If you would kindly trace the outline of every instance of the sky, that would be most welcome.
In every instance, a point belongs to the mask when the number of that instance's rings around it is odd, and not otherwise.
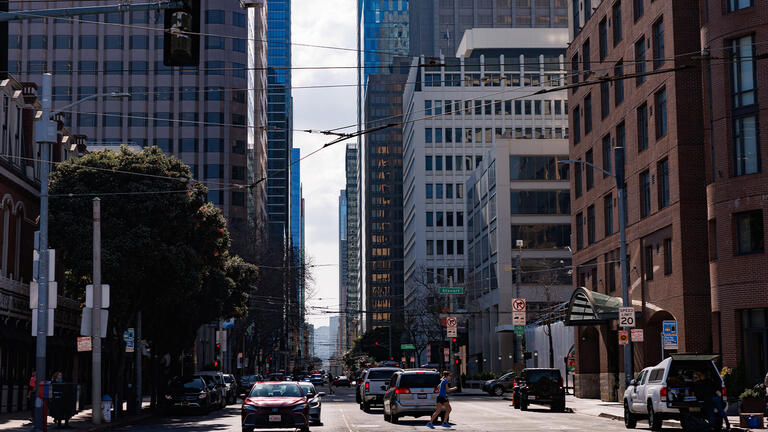
[[[339,298],[338,235],[338,199],[340,190],[345,187],[345,141],[322,151],[301,162],[301,178],[305,203],[305,240],[306,254],[314,264],[323,265],[312,269],[313,282],[309,285],[314,294],[309,300],[308,321],[316,326],[328,325],[329,314],[322,310],[337,311]],[[292,42],[351,48],[356,48],[356,0],[292,0]],[[327,129],[356,124],[356,86],[321,89],[293,89],[295,129]],[[322,66],[357,66],[356,52],[305,47],[294,45],[292,53],[293,67]],[[356,70],[352,68],[341,69],[307,70],[293,70],[292,83],[294,87],[336,84],[356,84]],[[294,145],[301,148],[302,156],[321,147],[331,139],[325,135],[294,132]]]

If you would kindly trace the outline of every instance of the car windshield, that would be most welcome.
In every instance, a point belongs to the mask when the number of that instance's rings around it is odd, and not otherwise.
[[[225,382],[228,383],[233,383],[234,381],[234,379],[230,376],[225,376],[224,379]]]
[[[291,383],[283,383],[279,384],[267,383],[262,384],[255,384],[248,397],[299,397],[303,396],[301,389],[297,384]]]
[[[539,382],[544,383],[548,381],[553,382],[559,383],[559,371],[555,370],[532,370],[524,372],[524,378],[526,383],[530,384],[539,383]]]
[[[367,380],[387,380],[391,379],[392,375],[394,374],[395,370],[373,370],[368,372]]]
[[[305,394],[316,394],[315,388],[314,385],[307,383],[301,383],[300,385]]]
[[[502,380],[510,380],[514,378],[515,374],[513,373],[508,373],[504,375],[499,379]]]
[[[172,391],[197,392],[202,392],[204,388],[204,384],[202,380],[198,378],[189,378],[187,379],[177,379],[172,381],[171,386]]]
[[[397,387],[404,388],[435,388],[440,382],[440,375],[436,373],[416,373],[412,374],[403,374]]]

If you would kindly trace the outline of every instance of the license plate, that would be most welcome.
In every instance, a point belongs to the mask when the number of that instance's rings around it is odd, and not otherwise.
[[[185,401],[181,402],[181,405],[183,406],[187,406],[190,404],[188,403],[190,402]]]
[[[426,399],[427,397],[427,395],[425,394],[419,394],[417,395],[418,399]]]
[[[691,407],[690,410],[690,412],[700,412],[701,410],[701,408],[699,407]]]
[[[536,398],[536,396],[528,396],[528,400],[535,400]]]
[[[281,415],[269,415],[269,421],[272,422],[280,422],[281,420]]]

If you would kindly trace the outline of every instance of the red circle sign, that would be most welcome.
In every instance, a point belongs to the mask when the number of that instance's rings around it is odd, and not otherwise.
[[[516,311],[525,311],[526,307],[526,301],[523,299],[515,299],[513,302],[513,309]]]

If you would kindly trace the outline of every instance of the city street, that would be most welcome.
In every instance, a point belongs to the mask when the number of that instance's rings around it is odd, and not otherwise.
[[[532,431],[555,430],[587,431],[599,429],[601,432],[626,431],[622,422],[596,416],[576,412],[566,413],[553,413],[546,407],[531,407],[530,411],[524,412],[511,408],[511,401],[489,396],[479,395],[475,396],[456,396],[452,398],[453,413],[451,419],[453,425],[451,429],[461,431],[506,431],[511,430]],[[386,430],[399,431],[428,430],[426,426],[427,418],[404,418],[396,425],[385,422],[379,409],[367,414],[360,410],[354,399],[354,391],[347,389],[339,389],[336,395],[329,395],[324,400],[322,413],[323,425],[311,427],[312,431],[357,432]],[[204,416],[196,416],[190,415],[155,418],[133,426],[117,429],[123,432],[150,432],[169,431],[188,432],[221,431],[240,431],[239,422],[239,405],[231,405],[224,410],[216,411]],[[646,421],[638,425],[638,430],[648,430]],[[444,429],[438,426],[436,430]]]

